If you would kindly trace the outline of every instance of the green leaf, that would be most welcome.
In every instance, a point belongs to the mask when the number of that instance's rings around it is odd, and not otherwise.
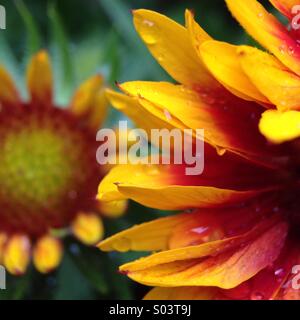
[[[41,47],[41,38],[38,26],[37,25],[34,18],[25,4],[22,0],[19,0],[15,1],[16,6],[24,22],[27,34],[27,52],[29,56],[31,56],[37,52]]]
[[[55,54],[58,65],[56,69],[59,73],[58,79],[63,83],[56,83],[57,85],[56,89],[64,96],[64,100],[67,100],[74,85],[74,71],[72,63],[71,55],[67,36],[63,26],[62,20],[58,12],[54,3],[52,2],[48,7],[48,15],[50,22],[51,31],[52,31],[53,40],[56,52]]]
[[[71,256],[74,262],[83,275],[88,279],[91,285],[102,295],[107,295],[110,290],[107,279],[105,275],[104,255],[97,249],[91,248],[87,248],[80,246],[76,244],[72,244],[71,246],[76,246],[77,250]]]
[[[120,0],[99,0],[100,4],[108,16],[109,16],[113,23],[115,28],[128,44],[135,47],[137,46],[137,37],[133,27],[132,22],[131,12],[129,7],[124,1]]]

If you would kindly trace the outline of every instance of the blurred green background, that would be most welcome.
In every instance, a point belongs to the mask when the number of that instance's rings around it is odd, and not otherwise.
[[[109,85],[114,86],[114,81],[143,80],[164,80],[169,78],[151,56],[137,35],[132,24],[131,10],[138,8],[149,8],[165,14],[183,24],[185,8],[194,9],[198,22],[216,39],[237,43],[253,43],[227,11],[224,0],[174,0],[170,1],[146,0],[65,0],[56,1],[44,0],[5,1],[1,0],[0,4],[5,6],[7,18],[7,30],[0,30],[0,63],[5,65],[13,75],[22,94],[26,96],[24,81],[24,70],[30,56],[41,48],[46,48],[52,56],[55,78],[56,100],[59,105],[66,105],[72,92],[77,85],[91,75],[100,72],[104,74]],[[71,238],[66,240],[66,248],[63,263],[55,272],[45,276],[30,268],[25,276],[19,278],[8,276],[7,290],[0,290],[0,299],[141,299],[147,290],[147,288],[132,282],[117,272],[118,265],[138,257],[135,253],[121,254],[117,253],[105,254],[96,249],[84,247]],[[131,203],[127,215],[121,219],[105,221],[107,236],[125,228],[141,222],[151,220],[158,216],[166,214]],[[111,110],[106,126],[113,126],[120,115],[116,112]],[[268,0],[263,3],[268,5]]]

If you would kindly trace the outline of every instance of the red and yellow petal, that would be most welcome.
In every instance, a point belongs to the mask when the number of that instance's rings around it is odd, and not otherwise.
[[[34,247],[33,252],[33,261],[38,271],[42,273],[47,273],[53,270],[60,264],[62,257],[63,250],[61,241],[54,237],[47,235],[37,240],[37,241]]]
[[[156,287],[146,294],[143,300],[213,300],[218,291],[218,288],[208,287],[174,287],[170,288],[164,287]]]
[[[244,71],[251,80],[264,95],[280,110],[299,109],[300,79],[298,76],[291,72],[273,56],[267,53],[251,47],[245,46],[241,46],[238,50],[238,58]]]
[[[47,106],[51,105],[52,101],[53,87],[53,79],[51,67],[50,59],[46,51],[42,50],[33,56],[28,66],[26,75],[28,90],[29,91],[32,103],[34,103],[43,106]]]
[[[297,74],[300,75],[300,66],[299,62],[300,56],[300,48],[296,40],[292,37],[290,35],[288,31],[272,14],[268,13],[264,7],[256,0],[225,0],[232,14],[236,18],[249,34],[263,46],[277,57],[284,65]]]
[[[4,67],[0,65],[0,80],[1,84],[0,95],[0,103],[2,104],[15,106],[20,104],[20,99],[19,94],[11,77]]]
[[[231,177],[231,161],[227,162],[228,166],[226,169],[226,157],[219,161],[223,160],[223,173],[228,179],[224,178],[220,180],[216,175],[218,171],[213,171],[213,163],[218,167],[218,162],[212,160],[210,169],[208,164],[203,174],[199,176],[185,176],[185,165],[130,165],[132,164],[115,166],[106,177],[102,181],[99,186],[98,193],[98,199],[102,201],[109,201],[120,200],[128,198],[132,199],[147,206],[169,210],[173,210],[191,208],[217,206],[227,204],[247,199],[267,190],[276,188],[276,184],[272,184],[270,180],[270,185],[251,187],[251,180],[247,182],[248,190],[246,186],[246,181],[242,182],[235,179],[237,172]],[[244,174],[251,172],[250,177],[254,177],[259,171],[262,177],[265,173],[259,170],[255,173],[256,169],[248,167],[244,167],[242,161],[240,164],[240,177],[243,177],[242,171],[245,170]],[[236,164],[236,170],[239,168],[238,162],[233,162],[232,165]],[[265,182],[267,182],[267,173]]]
[[[205,129],[204,139],[213,146],[234,152],[258,162],[263,161],[265,164],[271,157],[275,156],[276,151],[269,146],[258,130],[258,122],[261,114],[264,108],[254,103],[245,101],[237,98],[223,90],[217,90],[199,91],[190,89],[186,87],[164,82],[149,82],[137,81],[135,82],[130,82],[120,85],[121,89],[133,98],[138,99],[139,104],[146,109],[149,113],[172,126],[179,128],[190,128],[194,130],[199,129]],[[171,116],[166,118],[166,110]]]
[[[131,250],[138,251],[153,251],[164,250],[168,249],[169,243],[169,239],[172,233],[174,228],[184,222],[187,216],[180,215],[177,215],[159,219],[136,226],[121,232],[106,239],[97,245],[103,251],[114,251],[126,252]]]
[[[270,1],[273,5],[276,8],[283,14],[287,17],[291,19],[293,17],[293,13],[292,10],[294,6],[299,5],[299,1],[297,0],[270,0]]]
[[[70,107],[71,112],[77,116],[83,118],[92,129],[97,130],[100,126],[106,117],[108,104],[103,87],[104,83],[104,80],[102,76],[98,74],[98,75],[92,77],[87,80],[79,86],[74,95],[71,102]]]
[[[166,262],[172,260],[172,253],[168,252],[157,253],[162,257],[155,259],[154,257],[143,258],[134,262],[122,266],[120,270],[125,273],[134,280],[147,285],[156,286],[176,287],[181,286],[215,286],[226,289],[233,288],[249,279],[276,260],[279,255],[287,233],[287,224],[279,222],[269,229],[251,241],[235,249],[229,250],[212,257],[203,260],[202,254],[208,252],[201,250],[198,246],[198,259],[191,255],[192,258],[188,259],[188,255],[185,250],[181,255],[174,253],[172,262]],[[163,255],[171,256],[167,259],[162,260]],[[210,244],[203,244],[203,248]],[[178,251],[183,249],[175,249]],[[147,261],[150,260],[151,264]]]
[[[103,222],[99,216],[93,213],[80,212],[76,217],[72,223],[72,231],[76,238],[86,245],[94,245],[100,241],[103,238],[104,232]]]
[[[216,41],[206,41],[201,46],[199,50],[206,65],[218,81],[224,85],[229,91],[245,100],[251,100],[263,103],[269,103],[269,101],[254,85],[243,71],[238,58],[237,47],[228,43]]]
[[[4,249],[4,254],[3,252],[4,257],[3,259],[5,268],[13,275],[21,275],[25,273],[29,264],[31,255],[31,245],[30,241],[28,237],[24,235],[14,235],[9,238]]]
[[[187,30],[183,27],[165,16],[153,11],[141,9],[134,11],[134,23],[137,31],[145,43],[152,54],[163,68],[178,82],[188,85],[196,85],[211,86],[215,87],[216,82],[205,67],[194,49]]]

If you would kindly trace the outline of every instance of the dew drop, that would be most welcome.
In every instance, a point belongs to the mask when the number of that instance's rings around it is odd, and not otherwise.
[[[257,15],[259,19],[262,19],[264,17],[264,13],[263,12],[259,12],[261,13],[257,13],[259,14]]]
[[[287,46],[283,44],[279,46],[279,51],[283,54],[285,54],[287,49],[286,47]]]
[[[282,268],[277,269],[274,273],[276,277],[277,275],[279,277],[283,275],[284,273],[284,269]]]
[[[142,32],[144,41],[149,45],[151,45],[155,44],[158,40],[158,34],[159,34],[156,29],[155,26],[154,22],[153,22],[149,20],[143,20],[142,26],[143,28]]]
[[[295,48],[293,46],[289,46],[288,49],[288,53],[289,55],[293,55],[295,52]]]
[[[119,239],[114,243],[114,245],[113,246],[116,251],[124,252],[128,251],[131,247],[131,240],[129,238],[123,237]]]
[[[217,154],[220,156],[222,156],[226,153],[226,149],[221,147],[216,147]]]

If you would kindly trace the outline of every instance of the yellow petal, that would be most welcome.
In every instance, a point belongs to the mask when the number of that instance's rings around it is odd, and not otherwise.
[[[222,90],[212,90],[208,92],[196,91],[181,85],[176,85],[165,82],[156,82],[134,81],[121,84],[120,88],[133,98],[138,99],[139,104],[151,114],[166,123],[180,129],[190,128],[194,130],[199,129],[205,129],[204,140],[216,148],[229,150],[245,157],[253,159],[257,155],[262,159],[268,159],[270,156],[266,142],[261,135],[258,129],[258,120],[261,113],[264,109],[257,104],[239,99]],[[171,115],[166,118],[166,111]]]
[[[63,251],[61,241],[51,236],[44,236],[38,240],[34,248],[33,253],[33,260],[36,267],[39,272],[43,273],[47,273],[51,271],[57,267],[61,261],[62,257],[62,253]]]
[[[80,117],[84,118],[93,129],[97,129],[102,123],[106,116],[108,103],[105,94],[103,86],[104,80],[102,76],[99,74],[90,78],[83,83],[79,87],[76,91],[72,99],[70,107],[71,112]]]
[[[241,46],[238,51],[242,67],[248,76],[257,87],[272,103],[276,105],[279,110],[299,109],[300,79],[298,76],[291,72],[273,56],[267,53],[251,47]]]
[[[186,27],[190,35],[192,41],[196,49],[197,48],[204,42],[207,41],[212,40],[212,39],[209,34],[206,33],[204,29],[201,28],[199,24],[195,21],[193,12],[189,10],[185,10],[185,19]]]
[[[4,67],[0,65],[0,80],[1,84],[0,95],[0,103],[7,104],[15,105],[19,104],[20,100],[19,99],[19,95],[17,90],[11,77]]]
[[[129,165],[120,165],[113,168],[107,176],[101,181],[98,191],[98,199],[104,201],[122,200],[128,198],[143,204],[143,205],[164,210],[174,210],[199,207],[207,207],[230,203],[251,197],[257,192],[251,191],[238,191],[207,186],[190,186],[180,185],[180,177],[170,173],[169,166],[165,165]]]
[[[31,98],[32,102],[42,105],[50,105],[52,101],[53,82],[52,75],[51,65],[49,57],[46,51],[42,50],[37,53],[31,60],[28,66],[27,73],[27,84],[28,88]]]
[[[215,286],[226,289],[230,289],[235,287],[253,277],[253,276],[276,260],[280,252],[287,233],[287,225],[284,223],[279,223],[248,244],[232,251],[228,251],[204,260],[200,258],[174,261],[174,262],[159,264],[152,267],[140,269],[132,271],[126,265],[121,267],[121,271],[125,273],[132,279],[146,285],[155,286],[173,287],[184,286]],[[133,263],[130,267],[133,268]]]
[[[128,206],[128,201],[126,200],[120,200],[118,201],[112,201],[108,202],[100,201],[99,204],[99,209],[102,215],[106,216],[110,218],[118,218],[122,216],[127,210]]]
[[[218,290],[217,288],[209,287],[174,287],[170,288],[164,287],[157,287],[148,292],[144,299],[145,300],[212,300],[215,296]]]
[[[72,230],[75,236],[83,243],[87,245],[93,245],[100,241],[103,236],[104,233],[104,229],[102,221],[100,217],[95,214],[80,212],[75,219],[72,224]]]
[[[267,98],[261,94],[257,88],[252,83],[244,72],[241,66],[238,58],[237,47],[228,43],[216,41],[207,41],[202,44],[200,50],[203,60],[210,71],[226,88],[238,96],[247,100],[252,100],[265,103],[269,102]]]
[[[151,255],[123,265],[120,269],[122,271],[129,272],[133,272],[177,261],[182,261],[212,256],[217,254],[221,254],[233,248],[237,248],[242,243],[244,244],[254,239],[272,227],[278,221],[277,217],[269,217],[269,221],[264,221],[256,225],[247,232],[233,237],[205,242],[197,245],[191,245],[172,249],[156,253]],[[183,215],[179,215],[177,219],[178,222],[182,220],[181,224],[185,224],[189,218],[194,219],[187,214]]]
[[[300,57],[300,48],[296,40],[292,37],[290,35],[286,27],[279,22],[272,14],[268,13],[264,7],[256,0],[225,0],[230,10],[233,15],[253,38],[255,39],[263,46],[272,53],[285,65],[290,69],[299,75],[300,75],[300,65],[299,61]]]
[[[275,110],[268,110],[262,114],[262,117],[259,126],[259,128],[262,134],[273,143],[281,143],[292,140],[300,136],[300,112],[296,111],[290,111],[282,112]]]
[[[151,251],[166,250],[168,247],[169,238],[173,231],[176,226],[177,226],[185,220],[185,216],[176,215],[165,218],[162,218],[136,226],[121,232],[108,238],[101,242],[98,246],[101,250],[106,251],[115,251],[125,252],[130,250],[143,251]]]
[[[31,246],[30,241],[27,236],[21,235],[13,235],[8,241],[4,251],[4,263],[5,267],[11,274],[16,275],[20,275],[25,273],[29,263],[30,259],[30,250]]]
[[[187,30],[175,22],[161,14],[148,10],[141,9],[134,11],[134,23],[137,31],[145,43],[152,54],[163,68],[177,81],[189,85],[196,85],[215,86],[216,81],[214,80],[205,67],[195,51],[191,41]]]
[[[154,114],[150,112],[142,106],[137,98],[133,98],[123,94],[107,89],[106,92],[108,98],[113,106],[118,110],[127,115],[130,119],[134,121],[138,128],[143,128],[149,135],[152,128],[160,129],[165,128],[170,130],[174,128],[174,126],[184,128],[184,125],[178,121],[175,117],[172,120],[171,125],[166,117],[163,119],[161,119]],[[157,113],[161,112],[157,110]]]

